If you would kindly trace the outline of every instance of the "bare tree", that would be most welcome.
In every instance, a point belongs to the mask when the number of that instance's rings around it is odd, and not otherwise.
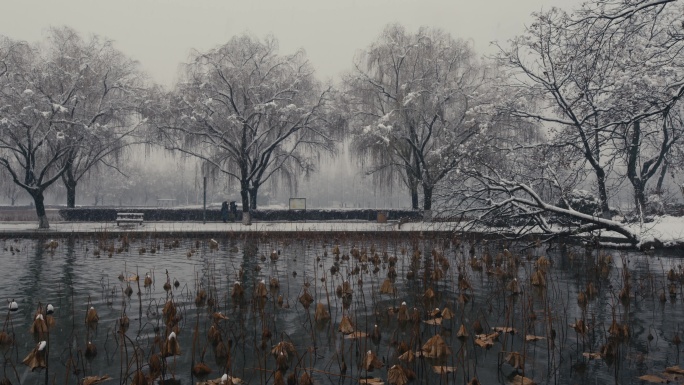
[[[103,162],[106,156],[119,153],[136,127],[131,118],[135,112],[135,105],[140,101],[136,93],[140,90],[141,78],[133,62],[111,47],[111,42],[94,37],[86,44],[73,30],[66,28],[51,29],[47,41],[42,45],[31,46],[26,43],[3,38],[0,50],[3,70],[0,74],[0,164],[9,172],[15,184],[27,191],[34,199],[41,229],[49,227],[44,208],[44,191],[62,176],[66,181],[70,205],[74,204],[76,183],[94,165]]]
[[[299,173],[308,173],[315,169],[314,157],[321,151],[334,152],[335,128],[339,127],[341,121],[330,112],[331,88],[323,88],[316,79],[303,51],[288,55],[279,55],[277,41],[271,36],[262,41],[248,35],[242,35],[215,49],[195,53],[183,73],[183,79],[161,107],[153,112],[155,123],[167,149],[201,158],[207,167],[229,176],[239,182],[244,213],[257,207],[257,192],[265,182],[276,179],[295,185]]]
[[[682,91],[681,34],[671,28],[681,25],[681,4],[667,1],[642,2],[638,1],[623,2],[601,1],[594,10],[595,3],[586,5],[572,17],[556,9],[537,15],[525,34],[513,40],[511,49],[501,51],[500,61],[508,70],[510,97],[501,112],[516,118],[542,122],[546,125],[546,140],[532,145],[518,139],[513,146],[496,146],[482,152],[501,151],[496,163],[484,156],[473,159],[474,165],[459,174],[448,197],[453,213],[472,220],[464,223],[482,230],[482,226],[505,225],[518,234],[543,234],[547,239],[565,235],[582,236],[594,242],[601,231],[610,231],[621,237],[626,246],[642,248],[661,245],[660,241],[649,235],[645,227],[637,228],[606,218],[608,197],[608,175],[624,174],[633,186],[638,209],[643,207],[643,191],[647,182],[668,159],[675,156],[682,129],[680,114]],[[592,182],[597,188],[599,197],[578,187]]]
[[[72,28],[51,28],[43,54],[49,71],[46,75],[50,80],[52,88],[43,90],[46,98],[56,101],[66,111],[51,123],[61,131],[65,141],[73,144],[63,160],[65,171],[61,176],[67,191],[67,207],[75,207],[77,184],[96,164],[104,168],[116,167],[128,146],[143,140],[135,136],[141,122],[138,112],[146,94],[145,78],[136,61],[130,59],[113,47],[112,41],[95,36],[84,41]]]
[[[469,154],[468,146],[483,128],[478,119],[482,102],[479,93],[483,90],[484,72],[469,44],[453,38],[442,30],[422,28],[415,34],[407,33],[403,27],[395,24],[387,26],[379,39],[363,52],[355,62],[353,71],[345,77],[345,99],[353,122],[352,149],[368,167],[367,172],[376,176],[378,182],[399,175],[410,191],[413,208],[417,208],[419,189],[423,196],[423,210],[431,210],[434,190],[438,183]]]
[[[60,105],[60,99],[51,99],[45,96],[45,91],[50,89],[50,78],[45,75],[46,63],[41,60],[38,51],[23,42],[18,42],[2,37],[0,43],[0,163],[10,175],[14,183],[29,193],[34,200],[40,228],[49,228],[44,205],[44,191],[58,179],[67,168],[63,162],[72,146],[64,141],[60,130],[53,123],[69,111]]]
[[[502,49],[498,62],[510,70],[511,85],[519,92],[507,109],[515,116],[540,120],[550,125],[553,135],[550,140],[559,150],[572,153],[587,164],[593,172],[602,212],[607,216],[609,194],[608,175],[620,159],[625,159],[629,169],[627,175],[634,188],[637,207],[643,207],[643,191],[646,183],[656,172],[671,147],[680,137],[681,128],[671,125],[670,113],[684,93],[681,50],[683,45],[680,32],[673,31],[673,23],[681,13],[681,5],[667,1],[647,2],[643,1],[627,2],[602,1],[583,6],[574,17],[558,9],[534,15],[534,20],[525,33],[512,41],[510,48]],[[518,101],[536,97],[542,103],[533,107]],[[658,148],[654,155],[649,149]]]

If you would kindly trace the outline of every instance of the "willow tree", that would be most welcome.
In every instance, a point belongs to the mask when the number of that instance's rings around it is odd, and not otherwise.
[[[99,164],[110,165],[110,157],[121,154],[124,148],[132,142],[131,138],[136,128],[135,118],[143,83],[136,63],[114,49],[111,42],[94,36],[87,41],[82,40],[78,34],[69,28],[52,28],[43,43],[34,45],[5,38],[0,42],[0,155],[0,165],[6,169],[15,184],[29,193],[34,200],[40,228],[49,228],[44,206],[44,191],[62,177],[67,188],[68,205],[74,207],[76,184],[91,168]]]
[[[145,76],[139,68],[139,64],[114,48],[112,41],[94,35],[85,40],[71,28],[51,28],[46,44],[41,47],[41,60],[45,63],[44,78],[50,82],[49,87],[39,87],[45,99],[59,102],[61,113],[50,122],[60,132],[65,142],[71,144],[64,160],[65,172],[61,175],[67,194],[67,207],[75,207],[77,185],[82,178],[94,169],[116,169],[129,146],[143,141],[138,129],[142,122],[139,115],[139,110],[147,95]]]
[[[321,152],[334,152],[334,130],[341,122],[330,113],[331,89],[323,87],[316,79],[303,50],[287,55],[278,54],[278,42],[272,36],[261,41],[249,35],[241,35],[233,38],[225,44],[205,52],[195,52],[182,73],[182,79],[161,105],[150,111],[166,148],[201,159],[208,168],[228,176],[239,183],[243,210],[247,216],[250,208],[257,208],[257,192],[264,183],[275,179],[294,184],[299,174],[315,170],[315,156]]]
[[[409,33],[400,25],[393,24],[386,27],[380,37],[356,58],[353,70],[344,78],[344,89],[352,124],[352,148],[367,168],[367,173],[374,175],[377,182],[399,176],[410,191],[413,209],[418,208],[419,192],[423,194],[423,210],[432,210],[434,188],[471,153],[470,145],[484,127],[479,120],[479,109],[483,103],[479,95],[484,84],[483,69],[470,45],[438,29],[421,28],[415,33]]]

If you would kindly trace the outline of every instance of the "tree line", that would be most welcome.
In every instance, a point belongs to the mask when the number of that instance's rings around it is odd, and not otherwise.
[[[133,144],[153,145],[200,161],[205,175],[223,176],[239,186],[244,213],[256,208],[258,192],[265,184],[276,183],[294,188],[299,180],[316,171],[319,158],[337,152],[341,141],[350,140],[352,155],[379,188],[405,187],[414,209],[433,210],[483,223],[493,216],[514,219],[555,236],[567,232],[608,228],[624,230],[611,219],[615,212],[608,202],[626,185],[632,190],[635,212],[641,218],[648,209],[650,192],[662,193],[665,177],[678,175],[683,164],[681,143],[684,84],[684,5],[678,0],[599,0],[570,11],[555,8],[535,14],[519,36],[499,45],[495,56],[481,59],[470,43],[436,28],[423,27],[412,33],[399,24],[388,24],[377,39],[359,53],[336,85],[319,81],[303,50],[283,55],[274,37],[235,36],[225,44],[206,51],[193,51],[171,90],[152,83],[134,61],[114,48],[110,40],[95,36],[85,39],[69,28],[51,28],[46,40],[37,45],[2,37],[0,41],[0,165],[6,177],[33,197],[41,227],[48,227],[43,204],[43,192],[59,180],[66,186],[68,207],[76,205],[76,185],[94,169],[118,172]],[[639,243],[638,235],[623,233],[633,243]]]

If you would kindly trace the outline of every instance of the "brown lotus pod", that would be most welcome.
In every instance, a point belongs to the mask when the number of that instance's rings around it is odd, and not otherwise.
[[[509,282],[506,287],[507,290],[513,294],[518,294],[522,291],[521,290],[519,286],[517,278],[515,278]]]
[[[537,259],[536,264],[537,268],[542,269],[546,269],[549,267],[550,263],[549,259],[548,258],[544,256],[541,256]]]
[[[469,335],[466,328],[465,327],[462,323],[457,333],[457,338],[461,339],[465,339],[468,338]]]
[[[39,368],[46,368],[46,351],[45,349],[47,345],[46,341],[40,341],[32,351],[26,356],[22,362],[23,364],[28,366],[33,371]]]
[[[375,324],[372,332],[370,336],[373,343],[377,344],[375,345],[379,344],[379,343],[381,339],[381,332],[377,324]]]
[[[261,280],[257,285],[255,289],[255,297],[259,297],[264,298],[262,297],[267,297],[268,293],[268,291],[266,285],[265,280]]]
[[[282,307],[284,303],[284,300],[283,295],[279,295],[277,299],[277,305],[280,307]]]
[[[546,284],[546,279],[544,274],[542,270],[537,269],[532,275],[530,279],[531,285],[539,287],[545,287],[547,283]]]
[[[107,381],[111,379],[112,378],[108,375],[103,375],[105,376],[87,376],[83,378],[81,384],[84,385],[95,385],[100,384]],[[1,381],[0,385],[4,385]]]
[[[429,358],[440,358],[452,354],[450,349],[444,340],[441,335],[437,334],[429,339],[423,346],[421,350],[422,350],[423,355]]]
[[[378,369],[384,366],[382,362],[373,351],[369,350],[368,350],[363,360],[362,364],[362,368],[367,371],[373,371],[374,369]]]
[[[433,289],[430,287],[425,291],[424,296],[425,299],[428,300],[434,299],[436,295]]]
[[[589,300],[594,299],[598,294],[598,292],[593,282],[589,282],[587,285],[586,290],[586,294]]]
[[[580,307],[584,307],[586,306],[588,302],[587,297],[584,291],[580,291],[577,298],[577,302]]]
[[[98,320],[99,322],[99,317],[95,308],[91,306],[88,310],[86,316],[86,324],[91,325],[91,326],[97,324]]]
[[[303,305],[305,309],[308,309],[310,305],[313,301],[313,298],[306,288],[303,293],[299,298],[299,302]]]
[[[304,371],[301,376],[299,380],[299,385],[313,385],[313,381],[311,377],[308,373],[309,372]]]
[[[387,379],[389,385],[405,385],[409,380],[404,369],[398,365],[393,365],[388,371],[388,375]]]
[[[146,274],[144,281],[144,287],[146,288],[152,285],[152,279],[150,275],[148,274]]]
[[[421,315],[419,311],[416,307],[414,307],[410,317],[411,321],[415,324],[417,324],[421,322]]]
[[[210,343],[214,346],[216,346],[221,340],[221,334],[219,330],[216,326],[212,324],[207,332],[207,338]]]
[[[165,322],[168,323],[176,317],[177,313],[176,307],[172,300],[168,300],[165,304],[162,310],[162,312]]]
[[[236,281],[233,286],[231,294],[231,297],[234,299],[242,298],[244,294],[244,289],[242,286],[241,282],[237,281]]]
[[[285,372],[289,367],[289,363],[288,356],[282,352],[280,352],[280,353],[276,358],[276,364],[277,370]]]
[[[506,354],[504,358],[504,360],[514,368],[520,370],[524,369],[524,356],[522,355],[518,352],[511,352],[507,354]]]
[[[84,355],[86,358],[90,359],[94,358],[97,354],[97,349],[95,345],[90,341],[88,341],[86,345],[86,347]]]
[[[130,321],[128,316],[124,314],[123,316],[119,318],[119,322],[118,322],[120,330],[125,333],[128,329],[130,325]]]
[[[296,350],[294,346],[291,342],[282,341],[277,344],[271,349],[271,354],[276,358],[282,354],[284,354],[287,358],[291,355],[296,355]]]
[[[473,322],[473,326],[472,327],[475,334],[482,334],[484,331],[484,329],[481,325],[481,323],[479,319],[477,319]]]
[[[37,314],[29,330],[30,333],[36,336],[41,336],[48,331],[48,327],[46,323],[42,314]]]
[[[345,280],[342,284],[342,296],[350,296],[353,294],[353,290],[350,282]]]
[[[198,292],[195,299],[195,305],[198,307],[204,306],[206,302],[207,296],[205,289],[201,288]]]
[[[406,304],[406,302],[402,302],[397,313],[397,317],[398,321],[403,322],[405,322],[409,320],[409,315],[408,308]]]
[[[441,314],[441,318],[446,319],[444,320],[449,320],[455,317],[454,316],[454,315],[448,307],[446,307],[442,310]]]
[[[212,313],[212,318],[213,322],[218,324],[221,320],[222,321],[230,319],[225,315],[220,312],[216,312]]]
[[[414,361],[415,359],[415,353],[411,350],[407,350],[402,354],[398,356],[398,359],[409,363]]]
[[[585,323],[584,320],[581,319],[570,325],[577,333],[582,334],[586,333],[588,330],[588,328]]]
[[[52,330],[54,327],[56,323],[56,322],[55,318],[51,315],[47,315],[45,318],[46,326],[47,324],[48,329]]]
[[[430,277],[432,281],[437,281],[441,280],[444,276],[444,274],[442,270],[438,267],[435,267],[432,272]]]
[[[343,316],[341,321],[338,327],[338,330],[342,333],[346,335],[348,335],[354,332],[354,328],[350,318],[347,315]]]
[[[4,331],[0,331],[0,346],[11,345],[13,341],[12,337],[6,332],[3,330]]]
[[[148,385],[148,382],[146,377],[142,371],[143,370],[136,370],[136,371],[131,382],[131,385]]]
[[[275,277],[271,277],[269,283],[270,288],[273,289],[278,289],[279,287],[279,280]]]
[[[150,358],[148,362],[150,378],[155,379],[161,375],[162,369],[162,360],[159,354],[153,354]]]
[[[200,363],[195,364],[192,369],[192,373],[196,376],[205,376],[211,373],[212,371],[210,367],[204,363],[202,362],[198,362]]]
[[[326,306],[319,302],[316,306],[315,317],[315,321],[319,322],[328,320],[331,318]]]
[[[215,355],[217,359],[224,359],[228,358],[229,354],[228,348],[225,343],[221,340],[218,340],[220,341],[216,344],[215,351]]]
[[[267,328],[269,327],[264,327],[262,331],[262,340],[267,341],[271,339],[272,335],[271,331]]]
[[[274,375],[274,381],[273,385],[285,385],[285,381],[283,373],[280,371],[276,371]]]
[[[394,286],[389,278],[386,278],[380,288],[380,293],[385,294],[390,294],[392,295],[396,293],[396,290]]]
[[[181,354],[181,350],[179,344],[177,340],[176,333],[172,331],[167,338],[163,347],[162,352],[163,356],[166,357],[173,356]]]

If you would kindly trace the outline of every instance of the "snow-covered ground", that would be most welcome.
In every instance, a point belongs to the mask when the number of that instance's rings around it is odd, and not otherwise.
[[[49,233],[62,234],[76,233],[125,232],[183,232],[192,233],[215,232],[281,232],[304,231],[356,232],[377,231],[400,232],[419,231],[432,231],[447,230],[453,227],[442,223],[426,223],[422,222],[404,223],[400,228],[396,222],[381,223],[365,221],[340,221],[278,222],[254,222],[248,226],[238,223],[206,222],[163,222],[146,222],[141,226],[137,225],[117,226],[115,222],[52,222],[48,230],[39,230],[36,222],[0,222],[0,234],[21,232],[32,233]]]
[[[643,226],[637,223],[627,226],[630,230],[637,234],[641,234],[642,243],[649,239],[657,239],[664,243],[667,246],[678,244],[684,244],[684,217],[676,217],[665,215],[654,218],[656,219],[652,222],[643,224]]]
[[[330,221],[260,222],[256,221],[248,227],[237,222],[233,223],[211,222],[206,223],[196,222],[147,222],[142,225],[117,226],[115,222],[52,222],[47,230],[37,230],[37,222],[0,222],[0,234],[33,233],[52,233],[56,234],[83,233],[120,232],[193,233],[200,234],[206,232],[291,232],[295,231],[308,232],[420,232],[449,231],[460,228],[456,223],[440,222],[414,222],[404,223],[400,227],[396,221],[381,223],[366,221]],[[642,226],[638,223],[627,225],[630,230],[641,235],[642,241],[649,240],[654,238],[659,240],[667,246],[678,245],[684,245],[684,217],[661,216],[651,223],[646,223]],[[599,235],[605,237],[619,237],[619,235],[604,231]]]

